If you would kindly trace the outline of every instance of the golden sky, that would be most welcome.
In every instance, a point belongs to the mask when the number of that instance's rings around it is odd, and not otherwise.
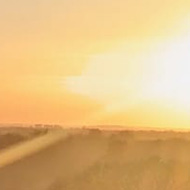
[[[1,85],[0,92],[1,96],[0,107],[0,123],[50,123],[75,124],[117,124],[133,126],[186,128],[190,127],[190,7],[190,0],[127,0],[94,0],[21,0],[15,1],[9,0],[0,2],[0,77]]]

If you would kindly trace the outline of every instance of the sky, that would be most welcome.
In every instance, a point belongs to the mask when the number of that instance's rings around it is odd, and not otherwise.
[[[10,0],[4,1],[0,0],[0,92],[1,96],[0,107],[0,123],[53,123],[69,125],[85,125],[104,124],[159,128],[190,128],[190,56],[189,52],[190,46],[190,2],[186,0],[127,0],[95,0],[27,0]]]

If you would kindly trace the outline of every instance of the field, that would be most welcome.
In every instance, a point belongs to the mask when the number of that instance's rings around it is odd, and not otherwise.
[[[33,190],[190,190],[190,133],[186,132],[160,131],[138,131],[124,130],[120,131],[116,130],[104,130],[83,128],[81,129],[76,129],[74,133],[65,139],[57,145],[43,151],[32,158],[27,158],[22,162],[0,169],[0,180],[5,181],[0,183],[0,189],[7,190],[18,190],[26,189],[26,186],[32,179],[34,184],[36,179],[36,184],[27,188]],[[45,135],[50,130],[30,129],[23,129],[16,133],[15,130],[8,130],[9,132],[6,140],[12,142],[12,135],[17,136],[23,135],[25,139],[30,138],[34,138],[38,135]],[[15,170],[21,167],[20,178],[16,177],[15,181],[12,179],[15,174]],[[25,169],[30,169],[36,178],[30,174],[28,178],[23,174]],[[17,182],[18,187],[7,186],[6,181],[13,184]],[[5,146],[0,139],[0,147]],[[63,129],[62,132],[67,132],[71,129]],[[39,161],[39,166],[34,169],[33,165],[37,165]],[[11,179],[7,179],[9,176]]]
[[[0,151],[4,150],[5,149],[28,140],[30,140],[36,137],[47,133],[48,131],[48,129],[38,128],[34,127],[26,128],[18,126],[16,128],[15,126],[9,127],[2,127],[4,126],[0,127]]]

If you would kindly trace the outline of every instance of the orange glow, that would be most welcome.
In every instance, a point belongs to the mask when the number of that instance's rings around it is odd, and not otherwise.
[[[190,49],[190,37],[185,35],[176,38],[158,42],[147,45],[140,48],[139,45],[134,43],[125,45],[120,48],[116,49],[111,52],[93,56],[89,59],[88,66],[81,76],[75,77],[68,77],[67,82],[68,88],[74,92],[85,95],[94,99],[100,101],[104,104],[104,110],[103,110],[90,118],[89,122],[110,123],[127,125],[167,127],[182,128],[188,128],[190,124],[190,120],[189,116],[190,112],[190,74],[189,76],[190,67],[189,63],[190,59],[189,49]]]
[[[0,123],[22,122],[29,123],[33,122],[44,123],[82,124],[106,123],[139,126],[186,128],[190,127],[190,74],[189,57],[190,41],[190,17],[189,13],[190,7],[190,2],[186,0],[167,0],[163,1],[157,0],[125,1],[121,0],[115,1],[84,1],[80,0],[68,1],[26,1],[20,0],[16,2],[4,1],[0,2],[0,19],[1,23],[0,48],[0,77],[1,85],[0,92],[1,96],[0,107]]]

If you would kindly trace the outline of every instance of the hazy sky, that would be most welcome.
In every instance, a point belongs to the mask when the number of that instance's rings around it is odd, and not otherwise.
[[[14,122],[25,123],[35,122],[40,123],[91,124],[99,123],[120,124],[134,126],[171,127],[183,128],[190,127],[190,56],[189,52],[190,46],[190,0],[127,0],[98,0],[94,1],[90,0],[10,0],[4,1],[0,0],[0,79],[1,83],[0,92],[1,96],[0,107],[0,123]]]

